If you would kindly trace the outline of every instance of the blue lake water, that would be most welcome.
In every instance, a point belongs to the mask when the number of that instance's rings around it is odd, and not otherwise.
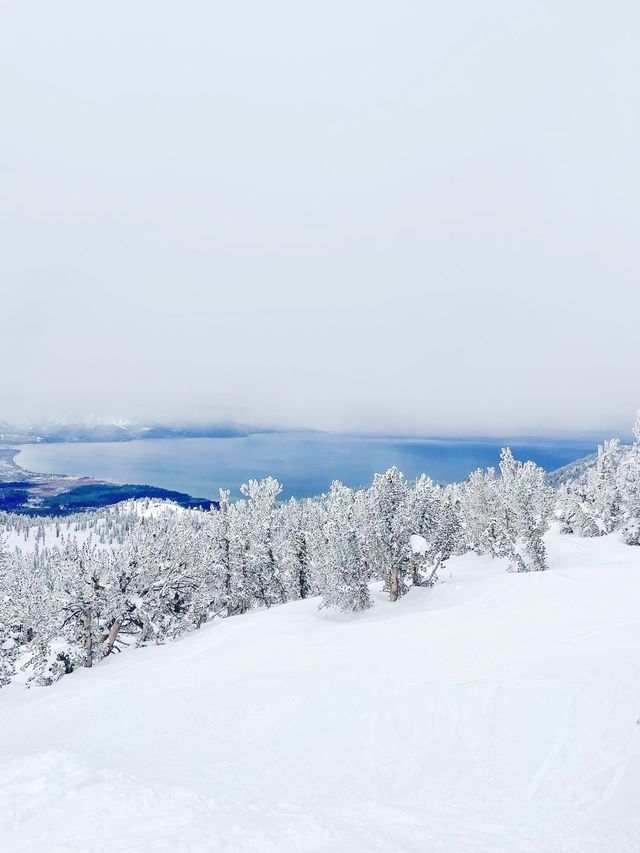
[[[45,444],[24,446],[16,461],[29,470],[49,473],[82,475],[122,483],[146,484],[184,492],[197,497],[216,498],[219,488],[229,488],[234,496],[238,496],[240,484],[252,477],[276,476],[285,487],[284,496],[312,496],[326,491],[335,478],[353,487],[367,485],[374,474],[395,465],[411,478],[423,472],[442,483],[464,479],[474,468],[497,465],[501,447],[508,443],[519,460],[531,459],[549,471],[596,450],[596,439],[555,440],[509,439],[483,440],[459,439],[442,440],[407,438],[381,438],[310,432],[277,432],[229,438],[164,439],[109,443]]]

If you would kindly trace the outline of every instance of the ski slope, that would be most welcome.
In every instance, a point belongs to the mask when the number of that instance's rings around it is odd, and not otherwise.
[[[551,570],[542,574],[508,575],[502,563],[470,555],[450,560],[451,577],[434,589],[415,589],[394,605],[375,592],[376,608],[355,618],[317,610],[316,599],[213,623],[175,643],[131,651],[65,678],[53,687],[27,690],[16,684],[0,691],[0,849],[5,853],[203,853],[210,851],[261,853],[369,853],[373,851],[414,851],[422,853],[639,853],[640,833],[640,550],[623,545],[616,536],[590,540],[548,535]]]

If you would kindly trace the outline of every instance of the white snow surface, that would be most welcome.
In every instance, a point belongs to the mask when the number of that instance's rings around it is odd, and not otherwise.
[[[409,538],[410,549],[413,555],[426,555],[428,548],[427,540],[423,536],[416,534],[412,534]]]
[[[317,610],[317,599],[215,622],[175,643],[131,651],[67,677],[52,687],[27,690],[17,684],[0,690],[0,849],[5,853],[161,853],[218,851],[262,853],[368,853],[372,851],[419,851],[423,853],[639,853],[640,842],[640,550],[626,546],[615,536],[587,540],[551,534],[547,538],[551,568],[547,573],[508,574],[503,563],[470,555],[450,560],[451,579],[433,589],[415,589],[394,605],[376,590],[374,609],[355,618]]]

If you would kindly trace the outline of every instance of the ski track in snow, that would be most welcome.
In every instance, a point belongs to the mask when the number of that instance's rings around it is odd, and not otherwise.
[[[392,851],[423,853],[638,853],[640,846],[640,684],[640,550],[622,545],[617,536],[585,540],[549,534],[550,572],[527,575],[506,574],[503,563],[469,555],[451,560],[451,579],[432,590],[418,588],[393,606],[376,590],[376,608],[355,618],[316,609],[317,601],[299,602],[214,623],[165,647],[134,650],[66,678],[53,687],[27,690],[16,684],[0,691],[0,850],[5,853],[333,853]]]

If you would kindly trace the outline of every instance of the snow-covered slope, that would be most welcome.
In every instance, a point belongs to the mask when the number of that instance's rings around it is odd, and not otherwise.
[[[547,472],[546,477],[547,483],[555,489],[565,483],[579,479],[584,473],[595,465],[597,458],[597,453],[592,453],[551,471]]]
[[[376,608],[354,618],[317,610],[317,601],[301,602],[213,623],[173,644],[134,651],[63,679],[53,687],[27,691],[15,684],[0,691],[0,849],[5,853],[118,853],[240,851],[361,853],[365,851],[419,851],[423,853],[636,853],[640,848],[640,646],[640,550],[622,545],[616,536],[589,540],[549,534],[550,572],[508,575],[499,562],[469,555],[450,561],[451,578],[434,589],[415,589],[394,605],[376,593]]]
[[[62,517],[49,517],[35,518],[9,513],[0,513],[0,542],[9,553],[18,552],[27,554],[38,550],[45,551],[61,547],[66,542],[74,540],[81,544],[88,542],[115,548],[129,530],[143,519],[156,518],[168,512],[197,519],[202,517],[200,511],[186,509],[173,501],[144,498],[124,501],[107,507]]]

